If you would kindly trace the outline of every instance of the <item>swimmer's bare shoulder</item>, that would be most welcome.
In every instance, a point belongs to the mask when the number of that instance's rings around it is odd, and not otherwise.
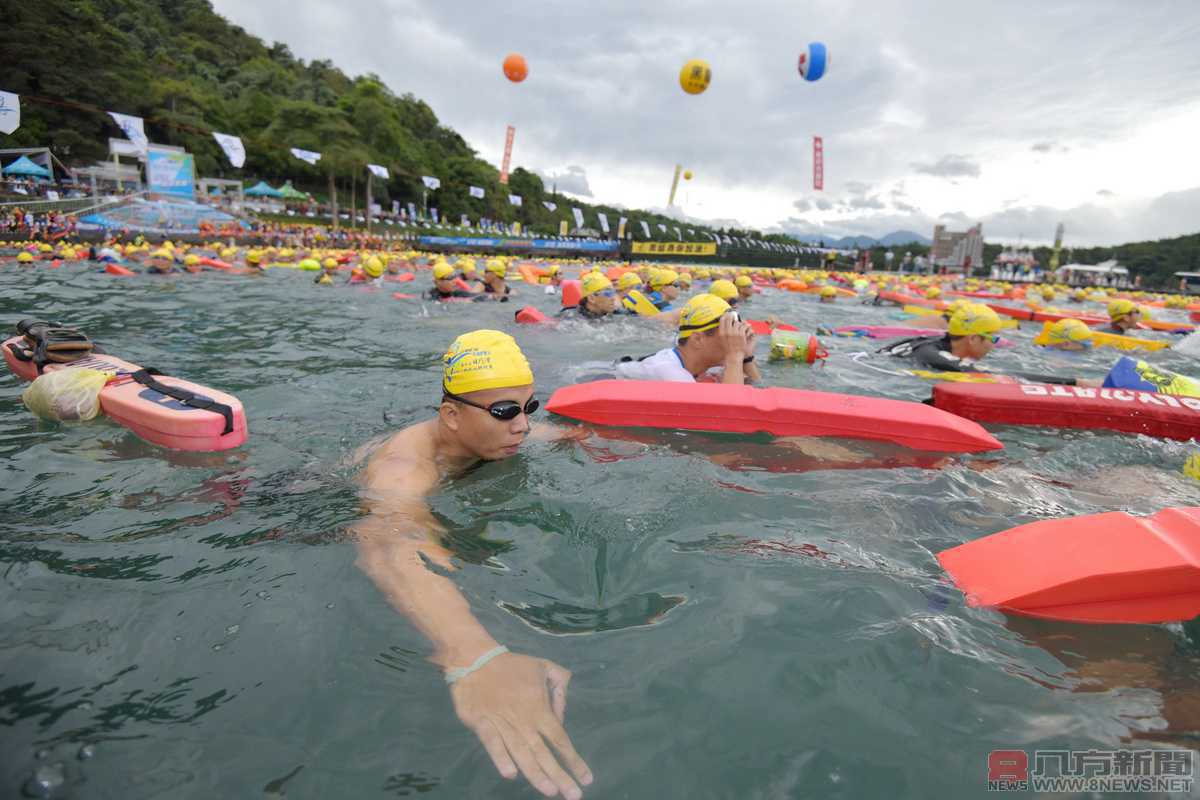
[[[437,437],[437,422],[436,418],[403,429],[390,437],[371,453],[363,475],[363,483],[374,495],[418,497],[423,496],[436,486],[441,477],[438,466]]]

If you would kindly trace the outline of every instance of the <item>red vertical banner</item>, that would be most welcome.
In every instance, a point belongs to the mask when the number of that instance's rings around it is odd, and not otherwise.
[[[514,127],[510,125],[507,127],[504,151],[499,180],[500,184],[507,184],[508,182],[512,150],[515,133]]]
[[[813,189],[819,191],[823,191],[823,142],[822,137],[813,136]]]

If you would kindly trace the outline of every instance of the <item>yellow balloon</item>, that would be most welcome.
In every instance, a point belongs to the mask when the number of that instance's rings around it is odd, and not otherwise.
[[[712,74],[710,66],[706,61],[699,59],[692,59],[684,64],[680,72],[679,78],[681,87],[686,93],[694,95],[704,92],[709,86]]]
[[[686,180],[691,180],[694,174],[689,170],[685,170],[682,177]]]

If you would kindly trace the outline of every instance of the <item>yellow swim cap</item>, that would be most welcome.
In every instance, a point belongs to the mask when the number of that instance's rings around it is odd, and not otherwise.
[[[1200,452],[1191,454],[1186,461],[1182,470],[1184,475],[1200,481]]]
[[[334,282],[332,278],[329,274],[322,274],[318,281],[317,280],[318,285],[333,285]]]
[[[651,274],[650,285],[652,289],[657,289],[677,283],[680,277],[678,273],[670,269],[660,269]]]
[[[929,288],[925,293],[925,297],[929,299],[935,299],[941,296],[942,292],[939,287],[934,286]]]
[[[681,273],[678,278],[678,280],[681,286],[690,286],[693,281],[692,275],[688,273]]]
[[[331,257],[327,257],[322,261],[322,266],[328,269],[336,269],[337,265],[337,261]]]
[[[749,275],[741,274],[736,277],[733,284],[737,287],[748,287],[752,286],[753,282]]]
[[[35,260],[32,254],[26,251],[23,251],[18,254],[17,259],[18,263],[31,263]]]
[[[636,272],[631,270],[622,274],[618,281],[618,288],[623,291],[638,288],[642,285],[641,277]]]
[[[499,259],[489,259],[486,265],[486,271],[504,278],[507,271],[505,263]]]
[[[457,395],[492,389],[527,386],[533,383],[532,370],[513,337],[499,331],[483,329],[464,334],[455,339],[443,358],[443,391]]]
[[[48,253],[53,251],[53,247],[50,245],[45,243],[39,244],[39,251],[43,253]]]
[[[184,264],[188,266],[194,266],[199,264],[200,260],[198,256],[194,254],[188,254],[184,260]]]
[[[1136,304],[1129,300],[1123,299],[1117,299],[1108,304],[1107,310],[1111,320],[1116,321],[1139,311],[1140,310]]]
[[[560,270],[560,266],[553,264],[546,267],[547,275],[552,276],[557,275]]]
[[[681,312],[678,337],[682,339],[689,337],[694,333],[712,329],[719,325],[721,317],[731,309],[729,303],[713,294],[709,293],[704,293],[692,297],[684,306]]]
[[[371,256],[364,262],[363,267],[364,272],[371,278],[378,278],[382,276],[384,270],[383,265],[379,258],[375,256]]]
[[[966,336],[971,335],[990,336],[1001,330],[1005,326],[994,310],[985,305],[977,303],[966,303],[951,315],[948,325],[948,331],[951,336]]]
[[[1034,343],[1040,345],[1049,345],[1091,341],[1093,337],[1093,331],[1081,320],[1068,318],[1068,319],[1059,320],[1045,327],[1043,331],[1034,339]]]
[[[580,284],[581,293],[581,297],[586,297],[601,291],[607,290],[612,288],[612,283],[607,277],[599,273],[594,272],[585,275]]]
[[[445,280],[451,278],[454,274],[454,270],[448,263],[440,262],[433,267],[433,277],[435,281]]]
[[[695,271],[695,278],[703,280],[708,279],[712,276],[708,269],[700,269]]]
[[[709,293],[727,302],[735,299],[739,296],[736,286],[730,281],[726,279],[719,279],[713,281],[709,289]]]
[[[171,259],[172,255],[169,251],[163,248],[159,248],[152,253],[150,257],[158,258],[162,258]]]
[[[823,298],[826,297],[834,297],[837,295],[837,291],[835,287],[829,286],[825,286],[820,289],[819,295]]]

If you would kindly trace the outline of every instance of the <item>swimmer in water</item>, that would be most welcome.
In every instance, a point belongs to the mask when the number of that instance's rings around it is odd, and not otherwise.
[[[1118,299],[1109,303],[1107,309],[1110,319],[1110,324],[1108,332],[1124,335],[1137,328],[1142,316],[1140,308],[1132,301],[1125,299]]]
[[[443,669],[457,717],[478,737],[499,772],[508,779],[520,773],[543,795],[577,799],[594,778],[563,728],[570,672],[558,664],[536,656],[514,653],[499,644],[472,613],[469,603],[446,573],[454,570],[450,552],[440,542],[443,530],[425,501],[441,483],[481,463],[515,456],[530,431],[530,415],[537,411],[532,370],[515,341],[505,333],[479,329],[456,338],[443,358],[442,398],[435,417],[398,432],[373,453],[364,473],[364,499],[369,515],[355,526],[359,564],[392,605],[432,641],[432,661]]]
[[[1050,325],[1033,340],[1035,344],[1052,349],[1066,351],[1079,351],[1090,350],[1093,345],[1093,331],[1081,320],[1068,318],[1056,321]]]
[[[675,346],[664,349],[636,361],[631,359],[618,364],[616,370],[618,378],[683,382],[696,382],[714,369],[720,368],[719,374],[714,372],[712,377],[719,377],[718,383],[741,384],[756,381],[761,377],[753,362],[756,337],[748,325],[740,321],[727,302],[712,294],[704,293],[691,298],[681,309]]]
[[[461,289],[456,282],[454,269],[447,262],[438,262],[433,267],[432,274],[434,285],[423,295],[427,299],[437,301],[443,301],[455,298],[476,298],[476,293]]]
[[[584,276],[580,284],[581,298],[579,305],[565,308],[560,311],[558,316],[565,318],[598,319],[612,315],[616,309],[616,293],[610,280],[602,274],[593,272]]]

